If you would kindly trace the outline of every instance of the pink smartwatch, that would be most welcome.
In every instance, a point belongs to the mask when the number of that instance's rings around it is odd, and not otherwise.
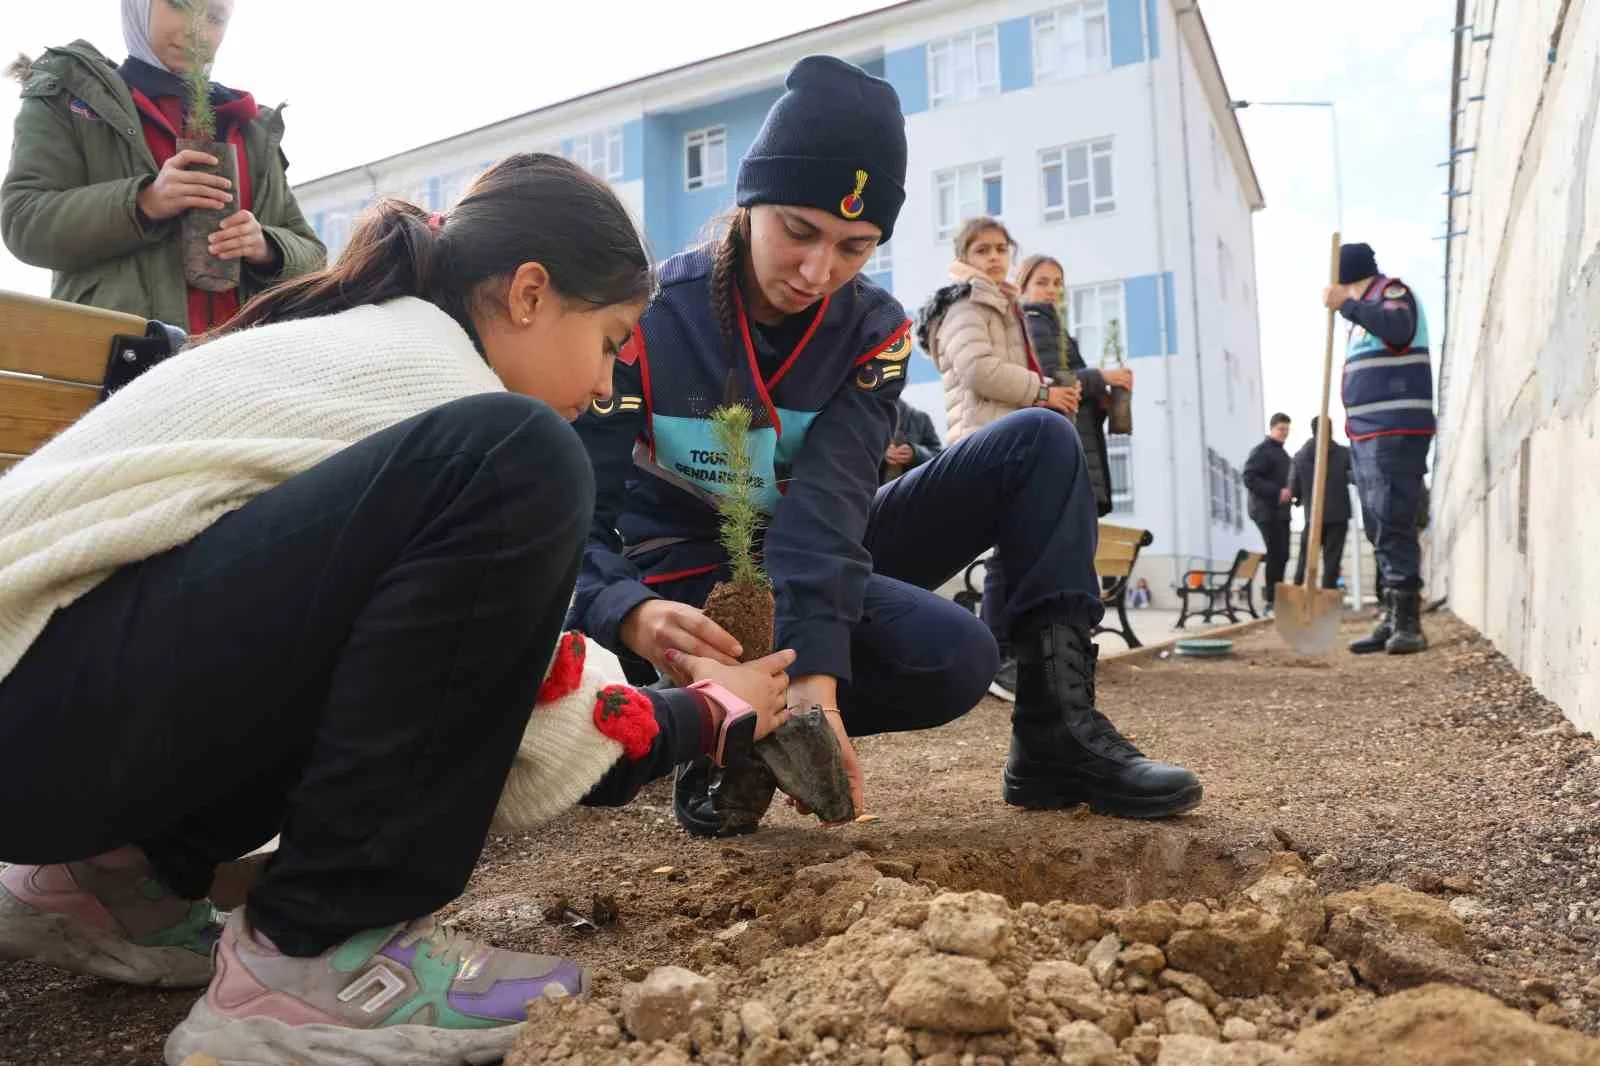
[[[717,736],[712,756],[716,765],[723,766],[731,737],[736,744],[753,744],[756,719],[754,709],[746,702],[716,682],[709,680],[703,680],[687,686],[690,690],[698,693],[722,709],[724,714]]]

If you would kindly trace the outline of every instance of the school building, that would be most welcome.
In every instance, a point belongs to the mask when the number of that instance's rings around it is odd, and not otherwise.
[[[1157,592],[1170,586],[1174,570],[1208,559],[1224,562],[1259,539],[1247,516],[1239,470],[1264,427],[1252,219],[1263,197],[1199,8],[1193,0],[910,0],[873,12],[589,94],[297,186],[300,204],[336,257],[361,212],[379,196],[400,195],[432,210],[447,210],[488,162],[514,151],[556,151],[612,182],[661,259],[707,235],[712,222],[733,204],[735,171],[794,60],[825,52],[851,60],[894,84],[905,108],[910,153],[906,203],[892,243],[879,251],[866,269],[913,313],[945,278],[953,234],[965,218],[984,212],[1004,219],[1025,253],[1051,253],[1066,266],[1070,327],[1092,366],[1117,342],[1136,376],[1134,435],[1112,440],[1118,522],[1150,528],[1156,537],[1140,568]],[[916,355],[905,396],[944,425],[942,390],[930,359]]]

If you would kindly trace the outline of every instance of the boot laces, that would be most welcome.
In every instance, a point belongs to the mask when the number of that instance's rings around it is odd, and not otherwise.
[[[1117,729],[1107,716],[1094,707],[1087,711],[1084,742],[1104,754],[1110,756],[1122,755],[1130,757],[1144,758],[1143,753]]]

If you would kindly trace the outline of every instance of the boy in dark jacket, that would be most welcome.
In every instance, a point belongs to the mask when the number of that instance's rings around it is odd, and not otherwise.
[[[1249,495],[1248,514],[1260,531],[1266,547],[1264,603],[1269,611],[1273,608],[1276,587],[1283,579],[1289,555],[1292,493],[1289,485],[1292,463],[1284,445],[1292,426],[1289,415],[1279,412],[1272,416],[1267,437],[1252,450],[1244,466],[1243,481]]]
[[[923,411],[906,403],[903,398],[897,398],[897,425],[880,467],[880,484],[886,484],[905,473],[930,461],[943,451],[943,442],[930,417]]]
[[[1348,486],[1354,483],[1348,449],[1330,438],[1325,483],[1325,497],[1323,517],[1321,587],[1327,589],[1339,587],[1345,543],[1351,516]],[[1305,524],[1302,530],[1295,579],[1297,585],[1304,581],[1312,510],[1312,493],[1315,482],[1316,446],[1319,418],[1314,416],[1311,421],[1311,437],[1293,457],[1289,486],[1293,502],[1305,508]]]

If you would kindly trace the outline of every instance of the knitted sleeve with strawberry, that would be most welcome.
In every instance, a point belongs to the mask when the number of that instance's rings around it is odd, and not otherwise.
[[[576,804],[615,805],[627,802],[643,785],[709,749],[708,723],[701,702],[689,692],[639,689],[623,684],[590,661],[588,642],[581,633],[569,632],[561,637],[512,764],[491,827],[497,833],[524,831],[543,823]]]

